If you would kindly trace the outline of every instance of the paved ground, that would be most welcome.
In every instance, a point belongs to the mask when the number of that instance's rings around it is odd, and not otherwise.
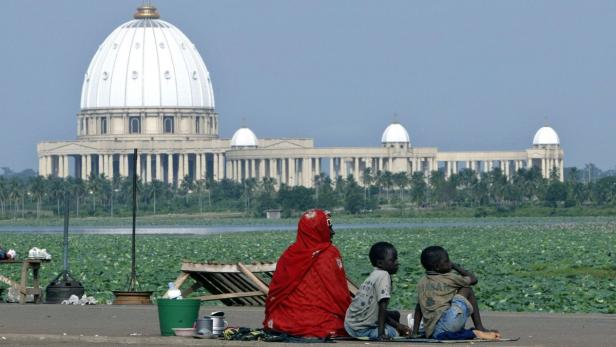
[[[103,346],[129,345],[136,346],[155,346],[184,345],[215,346],[284,346],[288,344],[209,340],[160,336],[157,309],[156,305],[140,306],[118,306],[106,305],[88,306],[0,304],[0,346],[80,346],[84,345]],[[582,314],[545,314],[485,312],[484,321],[487,327],[499,328],[505,337],[521,337],[518,342],[480,343],[481,347],[498,346],[502,347],[513,346],[616,346],[616,315]],[[259,327],[263,318],[263,308],[215,307],[202,307],[200,314],[205,315],[215,310],[223,310],[231,326]],[[336,342],[336,346],[379,345],[374,342],[369,343],[358,341]],[[408,343],[386,343],[390,346],[410,345]],[[421,344],[427,346],[434,344]]]

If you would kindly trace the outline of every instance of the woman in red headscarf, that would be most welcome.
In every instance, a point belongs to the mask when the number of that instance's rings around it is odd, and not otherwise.
[[[331,224],[329,212],[317,209],[304,212],[299,221],[296,241],[286,249],[278,261],[276,269],[269,287],[269,293],[266,300],[264,326],[265,330],[284,333],[295,336],[323,338],[337,336],[347,336],[344,327],[345,313],[351,301],[340,253],[330,240],[334,234]]]

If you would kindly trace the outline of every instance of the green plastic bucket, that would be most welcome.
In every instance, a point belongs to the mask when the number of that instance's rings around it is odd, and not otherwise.
[[[163,336],[173,336],[174,334],[173,328],[191,328],[198,317],[200,305],[200,299],[164,299],[157,299],[158,311],[161,334]]]

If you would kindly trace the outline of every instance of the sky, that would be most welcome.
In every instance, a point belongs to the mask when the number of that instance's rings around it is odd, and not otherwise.
[[[605,170],[615,168],[616,128],[616,1],[539,1],[275,0],[220,0],[200,1],[160,0],[151,2],[159,9],[161,19],[172,23],[188,36],[202,55],[212,79],[222,138],[230,138],[235,130],[245,124],[260,138],[300,137],[314,139],[316,147],[379,147],[383,130],[396,119],[408,130],[413,147],[436,147],[441,151],[494,150],[522,150],[531,147],[535,132],[546,124],[556,129],[565,153],[565,166],[581,167],[590,162]],[[0,167],[8,166],[15,171],[38,168],[36,144],[45,140],[75,140],[83,77],[97,48],[115,28],[130,19],[142,0],[79,1],[75,0],[34,1],[28,0],[1,0],[0,7],[3,18],[0,22]]]

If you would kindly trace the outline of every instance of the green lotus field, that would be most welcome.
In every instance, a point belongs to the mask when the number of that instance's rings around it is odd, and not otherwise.
[[[463,226],[450,225],[434,227],[371,229],[364,228],[343,230],[336,234],[334,241],[341,252],[347,273],[353,281],[359,284],[372,269],[366,254],[372,243],[383,240],[393,243],[399,251],[400,271],[394,278],[394,293],[389,307],[411,309],[415,304],[414,287],[423,272],[419,260],[419,254],[424,247],[435,244],[441,245],[448,249],[451,259],[472,271],[479,277],[476,293],[483,309],[498,311],[523,311],[616,313],[616,223],[610,219],[569,219],[561,223],[534,223],[530,220],[509,225],[497,224],[480,224],[473,226],[470,218]],[[157,297],[163,294],[167,283],[178,276],[181,260],[229,262],[275,261],[281,253],[295,238],[295,232],[264,232],[232,233],[201,236],[137,235],[137,266],[140,290],[154,290]],[[87,294],[107,302],[113,298],[111,290],[125,290],[130,268],[130,236],[96,235],[70,235],[70,269],[72,274],[83,282]],[[41,271],[43,283],[47,283],[62,270],[62,234],[4,233],[0,234],[0,243],[5,249],[14,248],[22,257],[32,247],[46,248],[54,257],[52,262],[45,264]],[[18,266],[2,265],[0,273],[13,278],[18,278]]]

